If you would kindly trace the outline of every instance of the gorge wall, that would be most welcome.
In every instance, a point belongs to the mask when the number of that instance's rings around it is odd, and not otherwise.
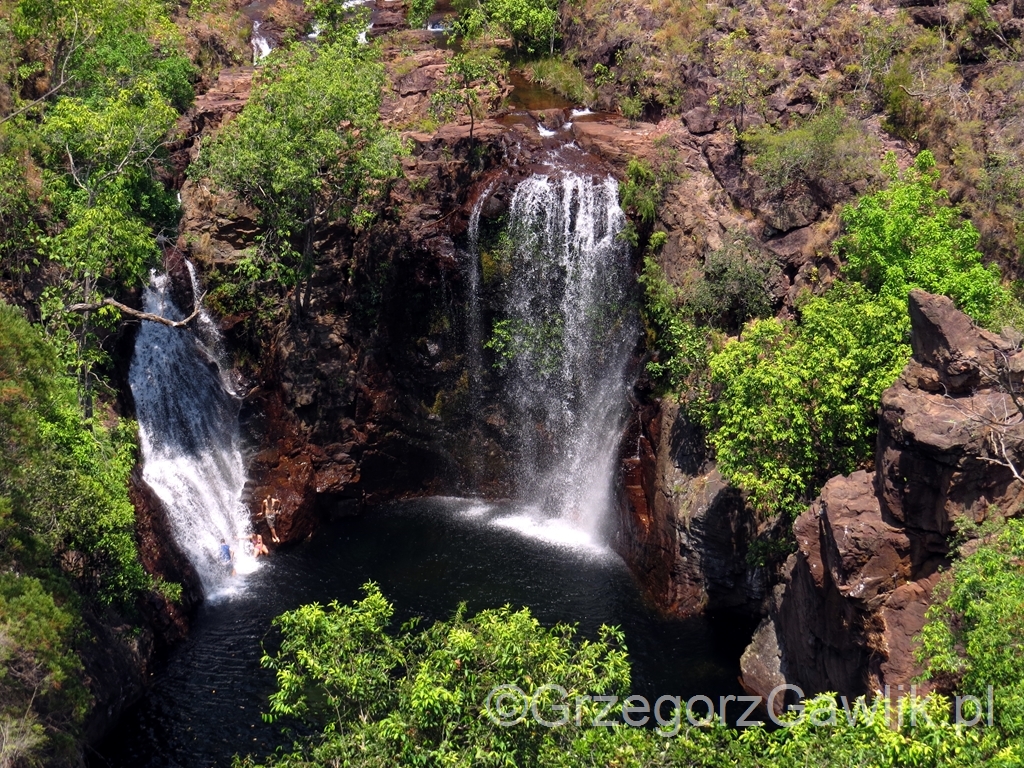
[[[783,681],[800,686],[806,692],[833,691],[850,696],[885,688],[906,690],[921,671],[914,657],[914,636],[921,630],[941,568],[951,561],[950,536],[963,524],[1019,515],[1024,492],[1008,459],[1021,446],[1007,434],[1007,426],[1018,412],[1010,392],[1019,389],[1024,362],[1019,336],[1004,338],[978,328],[947,299],[916,291],[910,294],[913,357],[895,384],[882,395],[875,470],[832,479],[794,525],[798,549],[785,563],[782,580],[772,591],[768,617],[762,622],[742,659],[744,685],[761,696]]]

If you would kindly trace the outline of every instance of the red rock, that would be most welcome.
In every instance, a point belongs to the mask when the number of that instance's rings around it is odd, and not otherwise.
[[[1019,418],[1009,398],[1000,388],[997,374],[1016,378],[1015,345],[977,327],[947,299],[915,290],[910,297],[913,357],[897,382],[883,394],[876,459],[877,474],[862,472],[829,480],[817,501],[794,524],[798,550],[786,563],[783,583],[776,591],[767,622],[758,632],[743,662],[744,685],[764,695],[764,687],[780,675],[809,694],[828,690],[855,696],[888,685],[907,689],[920,670],[915,659],[915,636],[921,631],[941,565],[949,563],[949,538],[962,514],[979,522],[991,516],[1015,516],[1024,501],[1024,489],[986,435],[996,426],[1012,458],[1024,453],[1024,441],[1017,430],[999,430],[1000,419]],[[768,652],[773,636],[778,642],[778,656]]]

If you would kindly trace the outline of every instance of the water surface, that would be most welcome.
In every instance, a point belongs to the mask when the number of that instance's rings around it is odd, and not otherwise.
[[[260,715],[274,686],[273,675],[258,666],[263,642],[274,643],[269,623],[274,616],[308,602],[351,601],[361,596],[360,584],[375,580],[396,607],[395,625],[416,614],[430,620],[448,618],[462,600],[472,612],[506,603],[529,606],[543,623],[578,622],[581,634],[592,638],[602,623],[623,627],[633,670],[633,692],[653,698],[663,694],[688,696],[738,693],[738,658],[750,635],[750,627],[706,619],[666,620],[648,607],[622,560],[584,535],[525,519],[523,511],[456,499],[434,498],[397,503],[327,524],[311,541],[269,559],[229,598],[203,606],[190,636],[156,676],[151,693],[132,709],[91,760],[91,766],[193,768],[228,765],[235,753],[266,754],[283,742],[276,727],[261,723]]]

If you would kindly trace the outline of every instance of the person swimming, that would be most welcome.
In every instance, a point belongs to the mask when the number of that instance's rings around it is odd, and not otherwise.
[[[262,555],[263,556],[270,555],[269,550],[265,544],[261,535],[257,533],[253,533],[250,540],[252,551],[252,555],[255,559]]]
[[[231,575],[235,575],[235,571],[233,563],[233,553],[229,544],[223,539],[219,548],[219,557],[221,562],[230,573]]]

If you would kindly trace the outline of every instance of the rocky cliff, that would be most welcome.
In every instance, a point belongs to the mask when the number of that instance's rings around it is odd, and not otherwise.
[[[1020,514],[1024,483],[1018,482],[1013,462],[1024,446],[1007,427],[1019,414],[1010,392],[1019,389],[1024,362],[1019,336],[1004,338],[978,328],[947,299],[916,291],[910,294],[913,357],[896,383],[882,395],[875,472],[862,471],[829,480],[818,499],[795,522],[797,550],[785,563],[782,581],[774,588],[768,617],[762,622],[742,659],[744,686],[763,696],[782,681],[798,685],[808,694],[828,690],[852,696],[889,686],[907,689],[920,670],[914,658],[915,636],[922,628],[935,585],[951,554],[950,537],[965,519],[974,523]]]

